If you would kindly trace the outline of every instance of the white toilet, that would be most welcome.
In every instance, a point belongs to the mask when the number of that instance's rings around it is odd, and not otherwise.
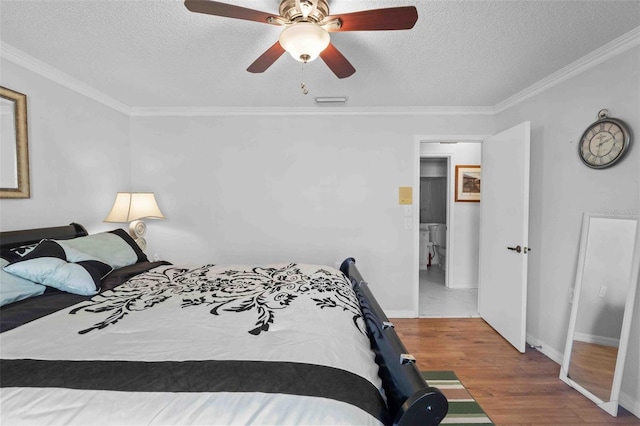
[[[430,232],[429,227],[430,224],[425,224],[421,223],[420,225],[419,244],[420,242],[419,251],[419,269],[424,270],[428,269],[430,265],[431,258],[434,254],[433,249],[433,244],[431,240]]]
[[[437,256],[439,263],[440,268],[445,271],[446,259],[446,224],[436,224],[429,227],[430,229],[430,234]]]

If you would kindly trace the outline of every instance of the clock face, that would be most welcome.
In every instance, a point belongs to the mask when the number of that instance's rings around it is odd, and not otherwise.
[[[612,165],[623,156],[629,143],[629,137],[624,125],[617,120],[605,118],[591,125],[584,133],[581,139],[579,149],[579,154],[583,162],[588,166],[594,168],[604,168]]]

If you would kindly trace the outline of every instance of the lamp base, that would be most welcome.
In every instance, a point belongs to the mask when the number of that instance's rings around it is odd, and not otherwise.
[[[146,231],[146,224],[141,220],[135,220],[131,222],[130,221],[129,229],[130,235],[135,238],[138,237],[142,237],[145,235]]]
[[[130,222],[129,229],[130,234],[141,249],[145,252],[147,245],[146,241],[144,238],[146,231],[146,224],[141,220],[137,220]]]
[[[137,238],[136,237],[135,241],[142,251],[145,252],[147,247],[147,244],[145,239],[141,237]]]

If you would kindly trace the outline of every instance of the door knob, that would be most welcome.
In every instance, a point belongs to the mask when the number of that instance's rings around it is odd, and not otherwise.
[[[510,250],[518,252],[516,253],[521,253],[522,249],[520,245],[515,246],[517,247],[506,247]]]

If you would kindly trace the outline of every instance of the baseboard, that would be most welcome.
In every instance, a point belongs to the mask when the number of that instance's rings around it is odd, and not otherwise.
[[[555,362],[560,365],[562,365],[563,357],[563,353],[559,352],[554,349],[549,345],[547,345],[542,341],[531,334],[527,333],[526,337],[526,341],[531,347],[536,349]]]
[[[386,314],[388,318],[417,318],[418,316],[415,311],[409,310],[385,310],[385,314]]]
[[[549,345],[547,345],[542,341],[531,334],[527,334],[526,340],[529,345],[536,349],[555,362],[560,365],[562,365],[563,357],[563,353],[557,351]],[[640,401],[634,400],[633,397],[621,391],[619,398],[619,405],[621,406],[635,416],[640,418]]]
[[[621,391],[619,398],[619,405],[624,408],[636,417],[640,418],[640,401],[636,401],[629,395]]]
[[[615,347],[619,347],[619,339],[616,339],[608,337],[576,332],[574,335],[574,340],[587,343],[592,343],[605,346]]]

